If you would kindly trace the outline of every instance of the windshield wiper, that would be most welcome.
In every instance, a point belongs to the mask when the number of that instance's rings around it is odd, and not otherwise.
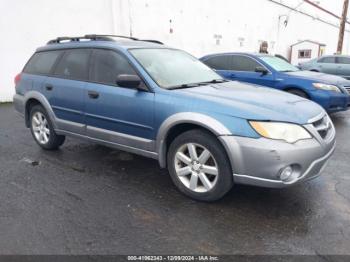
[[[229,82],[229,80],[221,79],[214,79],[214,80],[203,82],[187,84],[185,84],[174,86],[167,88],[168,90],[183,89],[196,87],[209,84],[213,84],[220,83]]]
[[[197,87],[201,85],[200,83],[195,83],[193,84],[184,84],[170,87],[166,88],[169,90],[182,89]]]
[[[213,84],[222,83],[229,82],[229,80],[223,79],[213,79],[213,80],[205,82],[201,82],[200,84]]]
[[[283,71],[279,71],[285,73],[292,72],[296,72],[299,70],[281,70]]]

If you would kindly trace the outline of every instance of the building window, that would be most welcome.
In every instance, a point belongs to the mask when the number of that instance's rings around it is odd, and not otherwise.
[[[299,50],[298,57],[299,58],[311,58],[311,50]]]

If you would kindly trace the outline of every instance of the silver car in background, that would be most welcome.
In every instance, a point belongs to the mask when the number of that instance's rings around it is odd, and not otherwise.
[[[299,64],[299,68],[303,70],[307,70],[316,72],[320,72],[330,74],[337,75],[343,77],[347,79],[350,79],[350,56],[338,55],[334,55],[330,56],[323,56],[319,58],[311,60],[307,62]]]

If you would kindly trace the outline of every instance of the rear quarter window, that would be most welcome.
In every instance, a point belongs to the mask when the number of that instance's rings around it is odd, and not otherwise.
[[[54,65],[59,57],[63,52],[64,51],[46,51],[44,52],[39,52],[34,54],[29,61],[25,67],[23,71],[24,73],[33,74],[45,75],[50,74],[51,71]]]

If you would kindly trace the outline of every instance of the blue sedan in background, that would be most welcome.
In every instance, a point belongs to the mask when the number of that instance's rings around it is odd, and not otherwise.
[[[306,71],[302,71],[285,61],[277,57],[265,54],[235,53],[225,53],[221,54],[214,54],[203,57],[201,61],[215,70],[222,76],[227,79],[250,83],[278,89],[309,99],[319,104],[330,113],[347,110],[350,106],[350,81],[338,76],[330,75],[322,73]]]

